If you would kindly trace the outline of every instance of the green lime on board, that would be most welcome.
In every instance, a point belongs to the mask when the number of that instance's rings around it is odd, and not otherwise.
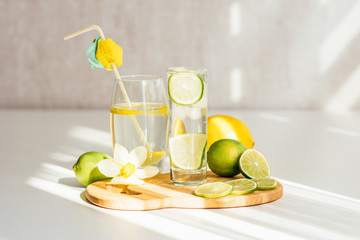
[[[106,159],[111,159],[113,158],[106,154],[101,152],[97,152],[93,151],[94,152],[87,152],[81,155],[77,161],[73,166],[73,170],[75,174],[78,181],[85,186],[87,186],[92,183],[96,181],[103,180],[109,178],[104,175],[98,170],[98,163],[103,160]]]
[[[223,197],[231,193],[233,189],[234,188],[230,185],[225,183],[220,182],[216,182],[214,183],[208,183],[201,185],[195,189],[194,193],[198,196],[208,198],[218,198]]]
[[[269,178],[256,178],[251,180],[257,183],[257,190],[268,190],[275,189],[277,186],[277,181],[275,179]]]
[[[170,157],[170,161],[177,167],[186,170],[193,170],[198,169],[203,166],[203,162],[205,155],[206,143],[207,139],[206,134],[198,133],[186,133],[188,134],[183,134],[170,138],[169,143]]]
[[[254,149],[249,149],[244,152],[240,158],[239,164],[240,168],[241,171],[244,176],[251,179],[256,178],[269,178],[270,176],[270,169],[268,164],[265,158],[261,153]]]
[[[207,159],[209,167],[214,173],[220,176],[225,177],[232,177],[240,173],[239,163],[239,159],[242,155],[246,148],[243,144],[236,140],[230,139],[222,139],[215,142],[211,145],[207,154]]]
[[[201,100],[204,90],[204,85],[203,81],[199,75],[194,73],[188,72],[178,72],[170,75],[168,82],[168,91],[170,99],[175,103],[179,105],[191,105],[196,103]]]
[[[225,183],[233,186],[233,190],[231,193],[231,194],[236,195],[241,195],[250,193],[254,192],[257,188],[257,183],[249,179],[234,179],[236,180],[232,180]]]

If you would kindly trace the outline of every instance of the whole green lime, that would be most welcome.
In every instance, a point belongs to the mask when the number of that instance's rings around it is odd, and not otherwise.
[[[209,168],[216,174],[223,177],[232,177],[240,173],[239,162],[240,157],[246,148],[243,144],[236,140],[228,139],[222,139],[215,142],[211,145],[207,154],[207,159]]]
[[[111,159],[113,158],[106,154],[101,152],[97,152],[93,151],[94,152],[87,152],[81,155],[77,161],[73,166],[73,169],[75,173],[77,180],[82,184],[86,186],[92,183],[93,182],[101,180],[108,179],[108,178],[99,171],[97,166],[99,162],[105,159]]]

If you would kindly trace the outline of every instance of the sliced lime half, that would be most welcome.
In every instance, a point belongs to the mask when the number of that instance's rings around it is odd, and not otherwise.
[[[265,158],[261,153],[254,149],[247,149],[241,156],[239,161],[240,169],[243,175],[248,178],[252,179],[253,178],[266,178],[270,177],[270,169],[268,164]]]
[[[178,72],[170,75],[168,82],[168,91],[170,99],[175,103],[179,105],[189,105],[194,104],[201,100],[203,93],[204,89],[204,85],[203,81],[199,75],[194,73],[188,72]]]
[[[235,179],[237,180],[233,180],[226,182],[226,183],[232,186],[233,186],[233,190],[231,193],[231,194],[236,195],[241,195],[251,193],[255,191],[257,186],[257,185],[254,181],[247,179]]]
[[[195,192],[195,195],[207,198],[219,198],[227,195],[231,193],[233,188],[231,185],[224,183],[220,182],[216,182],[214,183],[208,183],[201,185],[195,189],[194,194]]]
[[[268,190],[275,189],[277,186],[277,181],[275,179],[269,178],[257,178],[252,180],[257,183],[257,190]]]
[[[170,138],[169,142],[170,156],[170,161],[177,167],[186,170],[194,170],[200,168],[203,164],[203,160],[205,155],[206,143],[207,138],[205,134],[199,133],[187,133]]]

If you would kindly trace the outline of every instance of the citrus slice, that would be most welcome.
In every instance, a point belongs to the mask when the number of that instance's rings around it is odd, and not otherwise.
[[[207,138],[205,134],[199,133],[186,133],[188,134],[183,134],[170,138],[169,142],[170,154],[170,161],[177,167],[186,170],[192,170],[200,168],[203,164],[203,160],[205,156],[206,142]]]
[[[241,195],[250,193],[254,192],[257,188],[257,183],[249,179],[235,179],[237,180],[233,180],[226,182],[226,183],[232,186],[233,186],[233,191],[230,193],[236,195]]]
[[[194,104],[199,101],[200,101],[203,95],[204,85],[203,81],[199,75],[194,73],[188,72],[176,72],[178,73],[171,74],[168,80],[168,91],[170,99],[175,103],[181,105],[189,105]]]
[[[158,151],[156,152],[151,152],[147,154],[147,158],[146,159],[142,164],[141,166],[145,166],[153,164],[156,164],[166,156],[166,152],[164,151]]]
[[[248,178],[252,179],[253,178],[266,178],[270,177],[270,169],[268,164],[265,158],[261,153],[254,149],[247,149],[241,156],[239,161],[240,169],[243,175]]]
[[[268,190],[275,189],[277,185],[277,181],[275,179],[269,178],[258,178],[256,179],[252,179],[253,181],[257,183],[257,190]]]
[[[230,185],[225,183],[220,182],[217,182],[213,183],[208,183],[201,185],[195,189],[194,194],[195,192],[195,195],[207,198],[219,198],[227,195],[231,193],[233,189],[234,188]]]

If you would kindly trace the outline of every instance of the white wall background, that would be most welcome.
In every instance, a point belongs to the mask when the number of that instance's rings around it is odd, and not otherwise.
[[[85,55],[86,48],[96,36],[96,32],[91,32],[67,41],[62,40],[65,35],[94,24],[101,26],[106,37],[110,37],[124,48],[124,65],[119,68],[120,74],[155,74],[166,78],[167,66],[189,65],[206,66],[209,70],[209,107],[235,109],[300,109],[331,110],[360,110],[360,0],[258,0],[113,0],[92,1],[84,0],[72,1],[0,0],[1,49],[0,54],[0,108],[109,108],[114,73],[99,69],[91,70]]]

